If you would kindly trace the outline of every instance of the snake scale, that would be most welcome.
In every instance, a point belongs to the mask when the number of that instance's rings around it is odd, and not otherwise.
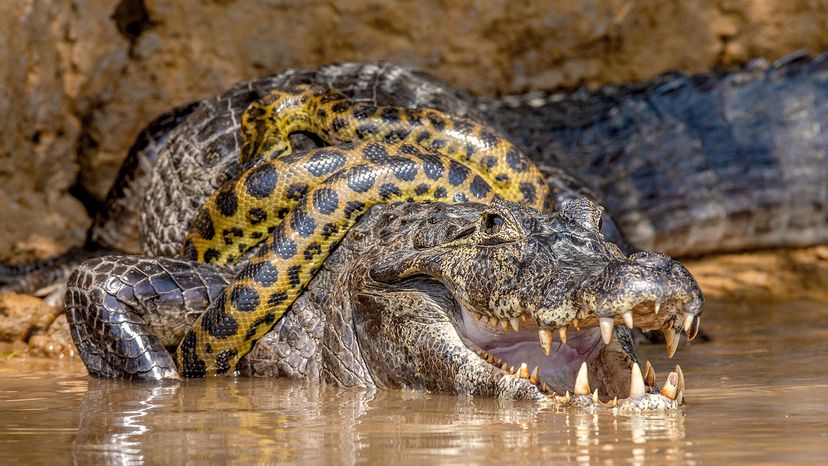
[[[496,195],[541,210],[549,209],[549,190],[539,170],[522,152],[492,130],[472,120],[454,117],[432,109],[416,110],[354,103],[338,92],[322,86],[301,85],[276,90],[249,106],[243,115],[241,163],[247,168],[240,177],[223,185],[198,212],[181,252],[185,258],[219,264],[229,262],[264,240],[265,244],[186,334],[176,353],[176,363],[184,377],[201,377],[234,372],[238,361],[284,314],[330,252],[362,213],[377,203],[399,201],[490,202]],[[311,132],[334,146],[293,154],[287,135],[299,131]]]

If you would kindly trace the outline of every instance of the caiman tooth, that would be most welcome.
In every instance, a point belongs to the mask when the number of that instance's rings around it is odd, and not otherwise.
[[[614,326],[613,319],[609,317],[599,317],[599,323],[600,329],[603,341],[605,344],[609,344],[611,340],[613,332]]]
[[[668,358],[672,358],[677,350],[680,339],[681,331],[671,328],[673,327],[663,330],[663,332],[667,345],[667,352]]]
[[[564,397],[566,402],[569,402],[571,400],[571,396],[569,391],[567,390]]]
[[[566,344],[567,340],[567,329],[566,327],[562,327],[560,328],[559,329],[559,336],[561,340],[562,344]]]
[[[613,408],[617,407],[618,403],[618,400],[617,395],[616,398],[615,396],[610,404],[610,407]]]
[[[519,369],[518,374],[521,379],[529,379],[529,374],[528,365],[525,363],[521,363],[521,365]]]
[[[631,382],[629,399],[639,399],[645,395],[645,386],[641,371],[639,365],[636,363],[634,363],[631,372]]]
[[[622,318],[626,326],[631,329],[633,328],[633,316],[632,311],[627,311],[622,314]]]
[[[504,361],[500,368],[502,370],[505,372],[508,372],[509,370],[509,365],[505,362]]]
[[[686,331],[687,335],[689,341],[692,341],[697,335],[699,330],[700,324],[700,316],[694,316],[693,321],[690,327],[689,331]]]
[[[531,374],[530,375],[529,380],[532,384],[537,385],[539,381],[539,367],[535,366]]]
[[[678,376],[675,372],[671,372],[668,376],[666,381],[660,392],[660,394],[672,400],[676,399],[677,395]]]
[[[654,313],[657,315],[659,313],[661,305],[661,302],[657,300],[654,303]]]
[[[539,336],[540,344],[544,352],[544,354],[548,356],[551,352],[553,340],[553,334],[552,330],[548,329],[541,328],[539,331]]]
[[[646,360],[644,374],[645,385],[649,387],[654,387],[656,382],[656,377],[654,369],[650,362]]]
[[[677,390],[682,393],[685,389],[685,380],[682,369],[679,367],[678,363],[675,367],[675,371],[678,376]]]
[[[683,328],[685,332],[689,332],[690,328],[692,325],[695,315],[689,312],[685,312],[684,315]]]
[[[578,319],[573,319],[572,324],[576,331],[580,331],[580,327]]]
[[[517,332],[519,331],[519,324],[520,326],[519,318],[515,317],[509,318],[509,322],[514,331]]]
[[[593,393],[592,398],[592,400],[594,404],[599,404],[598,389],[596,388]]]
[[[582,362],[582,364],[577,375],[574,388],[574,395],[588,395],[592,392],[589,386],[588,375],[588,371],[587,367],[586,362]]]
[[[545,382],[541,384],[541,391],[544,393],[548,393],[548,386]]]
[[[509,329],[510,324],[508,320],[500,320],[499,322],[501,329],[505,332],[507,332]]]
[[[509,369],[509,373],[513,375],[517,372],[514,366],[510,366]]]
[[[486,360],[490,364],[494,364],[495,361],[495,357],[493,355],[489,354]]]

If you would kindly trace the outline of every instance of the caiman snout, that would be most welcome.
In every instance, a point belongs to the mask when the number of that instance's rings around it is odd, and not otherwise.
[[[683,327],[691,339],[697,333],[703,301],[703,295],[697,282],[685,267],[665,254],[648,252],[632,254],[625,261],[611,261],[599,275],[587,281],[580,294],[582,306],[596,315],[606,340],[612,329],[614,315],[621,314],[625,323],[630,327],[634,324],[644,330],[661,329],[665,334],[669,347],[677,347],[678,335]],[[670,312],[660,312],[667,308]],[[676,344],[669,345],[674,339]],[[671,356],[674,349],[669,349]]]

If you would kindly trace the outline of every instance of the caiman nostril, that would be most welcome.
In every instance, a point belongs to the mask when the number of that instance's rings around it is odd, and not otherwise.
[[[631,255],[628,260],[632,264],[653,268],[661,268],[667,270],[671,269],[674,263],[674,261],[666,254],[650,252],[640,252]]]

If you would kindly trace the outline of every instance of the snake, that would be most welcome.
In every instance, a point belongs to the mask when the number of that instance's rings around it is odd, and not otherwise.
[[[433,109],[410,109],[353,102],[334,89],[311,85],[299,85],[273,91],[249,106],[242,115],[240,161],[246,169],[237,179],[225,183],[199,210],[180,252],[184,258],[216,264],[230,263],[256,245],[265,243],[184,336],[174,356],[183,377],[201,377],[235,373],[239,360],[277,323],[359,216],[376,204],[399,201],[416,202],[490,202],[497,196],[542,211],[551,207],[548,187],[539,169],[516,147],[493,130],[470,119],[454,117]],[[288,135],[299,131],[313,133],[331,146],[294,154]]]

